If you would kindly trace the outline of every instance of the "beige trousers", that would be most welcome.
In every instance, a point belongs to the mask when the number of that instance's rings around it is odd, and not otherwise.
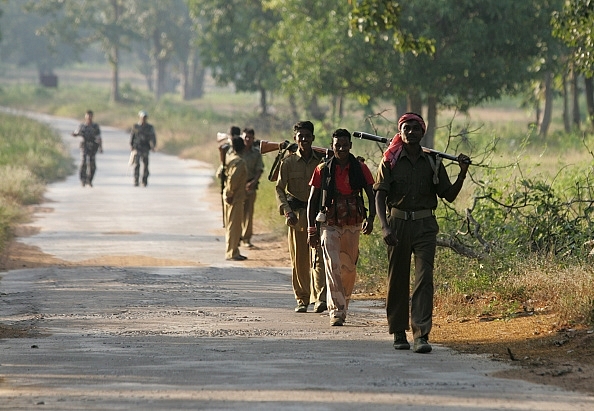
[[[288,242],[289,250],[292,266],[292,283],[295,296],[298,304],[308,305],[313,297],[314,302],[326,301],[326,280],[321,255],[321,249],[312,250],[307,241],[307,214],[305,209],[301,209],[296,212],[298,219],[298,223],[294,226],[289,226],[288,233]]]
[[[346,317],[348,306],[354,287],[356,279],[356,266],[359,254],[359,239],[361,228],[358,226],[347,226],[339,227],[335,226],[321,225],[321,244],[325,266],[327,290],[327,302],[330,317],[339,317],[344,320]]]
[[[226,233],[225,231],[226,250],[225,257],[228,259],[235,257],[240,254],[239,248],[242,230],[243,212],[243,200],[235,202],[231,204],[225,203],[225,225]]]

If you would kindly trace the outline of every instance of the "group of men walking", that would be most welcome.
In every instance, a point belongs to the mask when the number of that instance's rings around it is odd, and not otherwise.
[[[428,341],[432,325],[433,301],[433,267],[437,241],[438,225],[434,213],[440,197],[452,203],[460,193],[471,160],[462,153],[457,158],[461,171],[453,184],[440,160],[419,145],[427,129],[423,118],[415,113],[406,113],[398,120],[398,130],[384,154],[375,179],[364,161],[350,153],[352,147],[351,134],[347,129],[336,129],[332,135],[331,151],[315,150],[312,144],[315,140],[314,125],[308,121],[300,121],[294,125],[293,134],[297,149],[281,161],[275,189],[279,210],[288,227],[288,245],[292,268],[292,284],[297,305],[294,310],[299,313],[307,313],[310,303],[314,303],[313,312],[328,311],[331,326],[341,326],[345,323],[349,304],[356,280],[356,266],[359,255],[359,234],[371,234],[376,214],[378,216],[389,260],[386,305],[389,333],[394,335],[394,348],[398,350],[411,349],[405,331],[412,328],[415,353],[427,353],[433,349]],[[415,260],[414,290],[410,296],[410,272],[412,255]]]
[[[461,170],[453,184],[440,160],[419,145],[426,131],[424,120],[418,113],[406,113],[398,120],[398,130],[384,154],[375,179],[364,161],[351,154],[352,136],[346,128],[334,130],[330,151],[314,147],[314,125],[309,121],[300,121],[293,126],[293,136],[296,146],[280,163],[275,189],[278,208],[288,227],[288,246],[292,268],[292,285],[297,305],[294,312],[306,313],[311,303],[316,314],[328,310],[331,326],[341,326],[345,323],[349,304],[355,286],[360,234],[372,233],[376,214],[379,220],[388,257],[388,282],[386,304],[389,333],[394,335],[394,348],[398,350],[411,349],[405,332],[412,327],[415,353],[427,353],[433,349],[428,341],[432,325],[433,303],[433,274],[438,228],[434,212],[440,197],[452,203],[461,191],[471,160],[462,153],[457,158]],[[264,169],[262,154],[255,143],[255,129],[233,126],[220,148],[221,166],[218,172],[221,182],[227,260],[243,261],[248,258],[240,253],[240,246],[252,247],[254,205],[260,178]],[[149,151],[155,151],[156,139],[154,127],[147,122],[148,114],[141,110],[138,123],[132,127],[130,139],[135,186],[148,184]],[[104,151],[99,126],[93,122],[93,111],[87,110],[84,122],[71,135],[84,137],[81,143],[82,160],[79,175],[82,185],[92,186],[96,169],[95,154]],[[410,296],[411,256],[415,261],[414,288]],[[140,171],[141,161],[144,167],[141,180]]]

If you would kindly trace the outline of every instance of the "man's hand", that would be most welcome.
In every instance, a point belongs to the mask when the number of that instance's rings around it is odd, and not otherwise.
[[[318,233],[316,232],[317,233],[312,233],[308,234],[307,242],[310,247],[312,248],[316,248],[320,243],[320,238]]]
[[[233,200],[233,196],[227,195],[225,197],[225,202],[230,205],[232,204]]]
[[[291,226],[293,226],[297,224],[298,223],[298,219],[296,215],[293,211],[291,211],[285,215],[287,220],[287,224]]]
[[[386,228],[382,228],[382,233],[383,239],[386,245],[394,247],[398,245],[398,240],[396,235],[396,231],[394,230],[390,227],[384,227]]]
[[[465,177],[471,161],[469,157],[461,153],[461,154],[458,155],[458,161],[461,171]]]
[[[362,229],[362,233],[366,235],[370,234],[373,230],[373,221],[374,223],[373,217],[369,217],[363,222]]]

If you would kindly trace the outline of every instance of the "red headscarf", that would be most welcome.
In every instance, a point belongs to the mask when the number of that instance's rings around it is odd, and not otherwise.
[[[383,161],[389,164],[391,168],[393,168],[400,154],[402,149],[403,143],[400,133],[400,131],[402,124],[408,121],[413,120],[417,121],[420,125],[424,134],[426,131],[426,125],[422,117],[417,114],[413,113],[406,113],[400,117],[398,121],[398,132],[391,141],[383,156]]]

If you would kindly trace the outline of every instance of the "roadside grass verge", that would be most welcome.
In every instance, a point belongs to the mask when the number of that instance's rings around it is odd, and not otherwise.
[[[27,118],[0,113],[0,251],[3,251],[10,238],[14,225],[28,218],[24,206],[41,203],[45,189],[45,184],[64,178],[73,171],[74,165],[59,135],[48,127]]]

